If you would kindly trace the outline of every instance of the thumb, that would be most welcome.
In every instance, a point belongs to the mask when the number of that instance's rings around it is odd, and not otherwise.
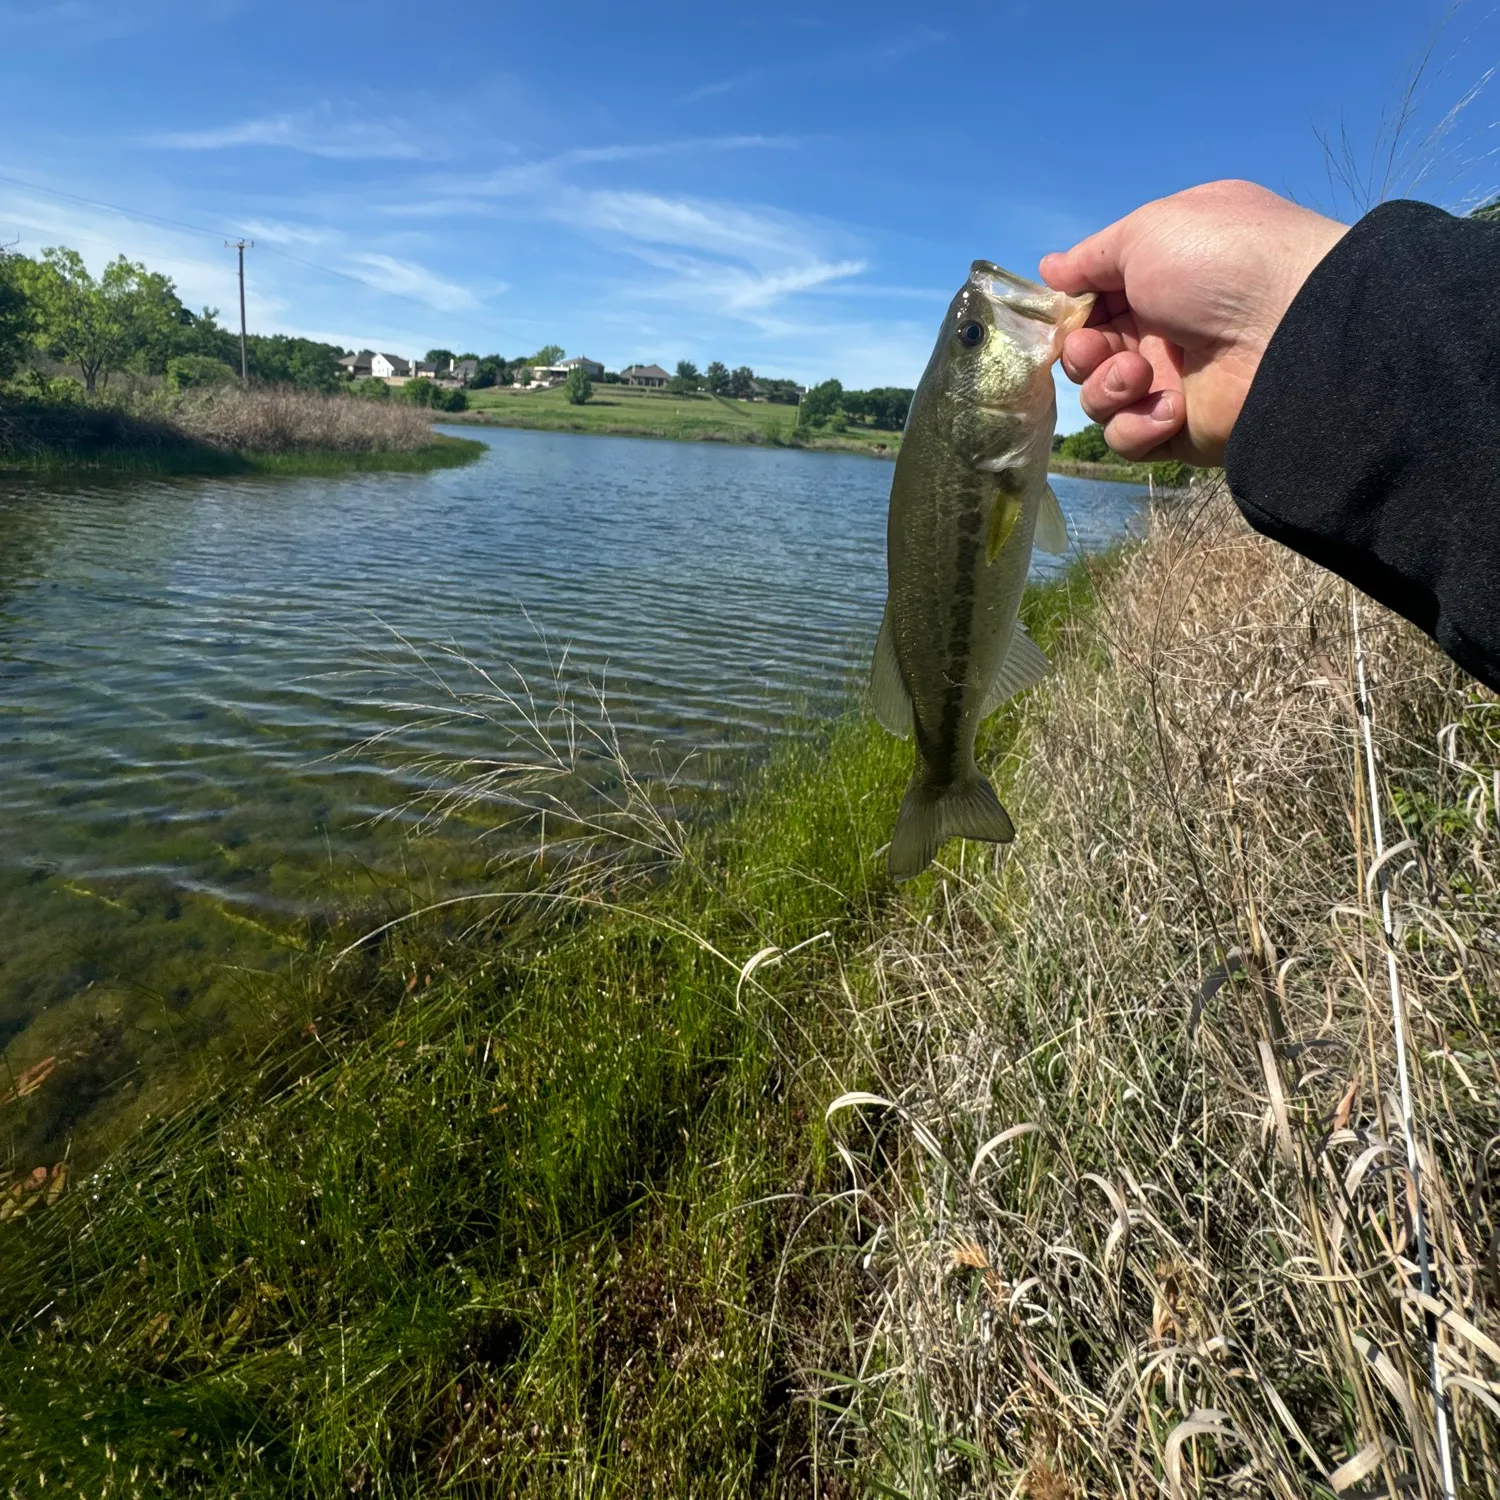
[[[1055,290],[1071,295],[1122,290],[1125,285],[1123,257],[1129,222],[1128,218],[1116,222],[1065,251],[1048,254],[1042,259],[1039,269],[1042,280]]]

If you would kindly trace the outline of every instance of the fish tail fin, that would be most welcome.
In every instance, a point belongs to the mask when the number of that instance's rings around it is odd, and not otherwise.
[[[909,786],[899,811],[888,851],[889,872],[897,882],[913,878],[928,867],[941,844],[952,836],[1003,843],[1014,839],[1014,825],[987,779],[976,770],[951,785],[937,786],[925,779],[920,768]]]

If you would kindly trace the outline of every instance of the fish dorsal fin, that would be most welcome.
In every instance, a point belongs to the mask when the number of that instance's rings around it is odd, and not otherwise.
[[[1040,681],[1051,671],[1051,665],[1045,655],[1030,638],[1022,624],[1017,620],[1006,657],[983,702],[980,717],[986,717],[1006,701]]]
[[[876,644],[869,687],[869,700],[877,721],[890,733],[900,738],[911,738],[914,726],[914,713],[911,699],[902,678],[896,652],[889,607],[887,607]]]
[[[1034,537],[1035,545],[1043,551],[1053,555],[1065,555],[1070,548],[1066,522],[1057,497],[1049,484],[1045,484],[1038,509]]]

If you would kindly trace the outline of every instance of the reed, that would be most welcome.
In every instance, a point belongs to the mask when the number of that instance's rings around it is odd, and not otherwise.
[[[1454,1422],[1460,1494],[1494,1496],[1500,1483],[1500,1286],[1494,1274],[1500,885],[1500,717],[1497,706],[1412,629],[1364,606],[1394,907],[1436,1301],[1420,1294],[1369,805],[1359,747],[1347,588],[1250,533],[1223,498],[1169,514],[1103,589],[1095,645],[1065,654],[1062,671],[1026,705],[1011,793],[1022,835],[998,873],[977,851],[960,850],[935,890],[928,922],[883,933],[868,950],[868,990],[832,998],[859,1062],[830,1106],[845,1174],[825,1206],[843,1232],[827,1251],[847,1269],[815,1352],[822,1444],[855,1455],[869,1483],[908,1496],[1441,1495],[1426,1335],[1430,1312]]]

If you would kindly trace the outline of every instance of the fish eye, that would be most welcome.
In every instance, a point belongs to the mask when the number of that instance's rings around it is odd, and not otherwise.
[[[966,348],[975,348],[983,342],[985,337],[985,330],[982,324],[973,320],[969,320],[961,325],[958,331],[959,340]]]

